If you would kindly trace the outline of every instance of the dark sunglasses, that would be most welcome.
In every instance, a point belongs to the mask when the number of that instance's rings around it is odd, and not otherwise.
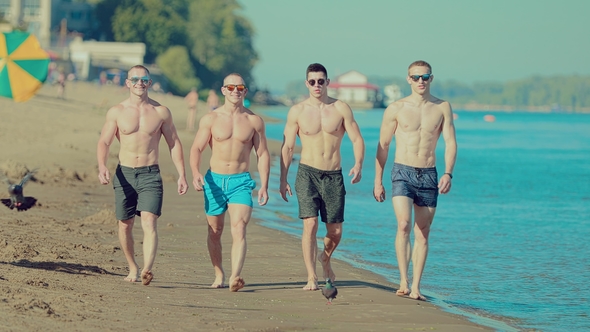
[[[141,82],[146,85],[149,83],[150,78],[146,76],[140,78],[135,76],[127,79],[132,82],[132,84],[136,85],[139,81],[143,81]]]
[[[326,82],[326,80],[324,79],[318,79],[317,82],[319,86],[323,86]],[[316,81],[315,79],[311,79],[309,81],[308,79],[308,83],[312,86],[315,86]]]
[[[235,90],[237,87],[237,91],[243,92],[246,88],[247,87],[243,84],[237,85],[233,84],[229,84],[222,87],[226,88],[226,89],[231,92]]]
[[[425,74],[421,75],[410,75],[410,77],[414,82],[418,82],[421,77],[424,82],[429,80],[433,75],[431,74]]]

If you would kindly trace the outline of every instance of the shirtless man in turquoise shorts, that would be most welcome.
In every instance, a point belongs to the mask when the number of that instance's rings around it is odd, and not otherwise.
[[[391,174],[392,188],[392,201],[398,225],[395,245],[400,276],[400,287],[395,294],[419,300],[427,300],[420,292],[420,283],[427,256],[429,234],[436,209],[439,192],[445,194],[450,191],[452,174],[456,159],[457,147],[451,105],[447,102],[430,95],[430,88],[433,78],[431,65],[424,61],[415,61],[409,66],[407,80],[412,90],[411,95],[390,104],[384,112],[376,156],[376,167],[373,197],[379,202],[385,201],[385,190],[382,182],[383,172],[386,162],[390,145],[394,134],[396,143],[394,163]],[[438,179],[435,150],[441,133],[445,142],[445,163],[444,174]],[[410,289],[408,271],[410,260],[413,264],[413,281]],[[413,224],[415,238],[413,252],[411,252],[409,239]],[[412,209],[414,213],[414,222],[412,223]]]
[[[289,110],[284,131],[284,140],[282,148],[280,176],[280,192],[283,199],[288,202],[287,195],[292,196],[291,188],[287,180],[288,171],[292,160],[297,136],[299,136],[302,148],[295,186],[299,207],[299,218],[303,220],[302,248],[304,261],[308,275],[304,290],[318,290],[318,278],[316,272],[316,262],[319,258],[322,265],[324,278],[334,281],[336,277],[330,263],[331,256],[341,240],[344,218],[345,190],[342,172],[340,146],[346,132],[352,142],[355,163],[348,175],[352,177],[351,183],[356,183],[360,181],[365,148],[363,139],[351,109],[345,102],[328,96],[327,92],[329,81],[326,68],[322,64],[314,63],[307,67],[305,84],[309,91],[309,98],[295,105]],[[319,256],[316,236],[318,228],[318,213],[325,224],[327,232],[324,238],[324,247]]]
[[[190,164],[193,175],[193,186],[198,191],[204,191],[205,207],[208,224],[208,234],[207,243],[211,261],[214,267],[215,279],[211,287],[216,288],[225,288],[225,275],[222,265],[222,251],[221,238],[224,227],[225,212],[229,211],[233,240],[231,253],[232,271],[229,281],[229,290],[235,292],[244,287],[245,282],[241,275],[247,250],[246,235],[246,227],[250,219],[253,207],[252,192],[256,185],[249,172],[251,151],[254,150],[258,158],[258,171],[261,183],[258,193],[258,205],[265,205],[269,199],[267,191],[270,168],[270,158],[267,146],[264,120],[243,106],[244,99],[248,91],[243,79],[239,74],[234,73],[226,77],[221,91],[225,98],[225,104],[213,112],[206,113],[201,119],[190,153]],[[200,171],[202,153],[209,145],[212,152],[208,170],[204,176]]]
[[[156,255],[158,241],[157,228],[157,220],[161,214],[163,194],[162,180],[158,164],[160,139],[163,135],[169,148],[173,162],[178,173],[178,192],[181,196],[186,193],[188,186],[185,176],[183,149],[175,128],[170,110],[149,97],[148,90],[152,83],[148,69],[138,64],[130,69],[125,83],[131,92],[129,98],[109,109],[97,146],[98,176],[100,183],[105,185],[110,183],[111,178],[107,163],[110,146],[115,137],[120,141],[119,161],[113,181],[116,205],[116,216],[119,221],[119,238],[124,253],[129,265],[129,275],[124,279],[132,283],[141,280],[144,285],[149,285],[153,277],[152,269]],[[135,260],[132,230],[136,214],[141,217],[141,223],[144,234],[143,242],[144,264],[141,274]]]

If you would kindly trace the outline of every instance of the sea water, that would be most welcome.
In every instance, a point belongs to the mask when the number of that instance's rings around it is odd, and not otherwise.
[[[555,331],[590,330],[590,291],[587,284],[590,280],[590,114],[469,112],[459,110],[455,121],[458,151],[451,192],[440,197],[430,237],[428,258],[421,285],[423,294],[448,311],[464,315],[473,321],[502,330],[509,329]],[[351,141],[345,136],[342,145],[342,164],[347,190],[343,238],[334,257],[383,276],[393,283],[400,282],[394,246],[396,226],[390,195],[383,204],[376,202],[372,195],[375,170],[375,155],[383,109],[354,112],[365,142],[366,150],[362,182],[352,185],[348,174],[354,163]],[[287,204],[278,195],[279,179],[279,161],[275,160],[272,167],[269,188],[271,198],[267,206],[255,208],[254,216],[263,220],[263,225],[301,237],[302,223],[297,218],[297,201],[294,195]],[[274,107],[260,111],[280,121],[267,121],[267,137],[281,141],[288,107]],[[387,195],[391,193],[390,173],[393,162],[395,142],[392,142],[383,180]],[[436,152],[439,175],[444,173],[444,141],[441,136]],[[296,157],[290,168],[289,181],[293,189],[298,165]],[[495,122],[483,121],[486,114],[495,115]],[[318,236],[323,236],[325,229],[320,227]]]

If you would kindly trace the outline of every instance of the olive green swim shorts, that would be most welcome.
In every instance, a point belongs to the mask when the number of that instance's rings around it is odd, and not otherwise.
[[[158,165],[144,166],[135,168],[118,165],[116,171],[113,183],[115,194],[115,204],[116,216],[118,220],[126,220],[130,219],[136,215],[139,216],[141,211],[145,211],[160,216],[162,207],[163,197],[163,185]]]
[[[332,171],[321,170],[304,164],[300,164],[296,175],[295,188],[299,205],[299,218],[304,219],[304,218],[317,217],[319,211],[321,219],[324,223],[342,223],[344,219],[345,196],[346,194],[343,177],[341,169]]]

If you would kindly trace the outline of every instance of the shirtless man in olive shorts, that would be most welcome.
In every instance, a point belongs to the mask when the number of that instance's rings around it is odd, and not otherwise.
[[[120,141],[119,161],[113,181],[116,205],[116,216],[119,221],[119,239],[129,266],[129,274],[124,280],[131,282],[138,282],[140,277],[144,285],[149,285],[153,278],[152,268],[156,255],[158,241],[157,228],[157,220],[161,213],[163,194],[162,180],[158,164],[160,139],[163,135],[169,148],[173,162],[178,173],[178,192],[181,196],[186,193],[188,186],[185,175],[184,160],[182,146],[174,125],[171,113],[169,109],[148,97],[148,89],[152,83],[148,69],[138,64],[129,70],[126,85],[130,91],[129,98],[109,109],[97,146],[98,177],[101,184],[109,184],[111,179],[107,163],[110,145],[115,137]],[[140,217],[144,234],[143,243],[144,264],[141,274],[134,257],[134,243],[132,231],[136,214]]]
[[[325,67],[317,62],[308,66],[305,83],[309,91],[309,98],[295,105],[289,110],[285,127],[281,158],[280,181],[280,192],[283,199],[288,202],[287,194],[292,197],[291,187],[287,181],[288,170],[293,157],[296,140],[296,135],[300,138],[302,149],[295,185],[299,206],[299,218],[303,220],[302,248],[304,260],[308,275],[304,290],[318,290],[316,269],[316,260],[319,259],[323,268],[323,277],[335,281],[335,276],[330,264],[331,256],[341,240],[344,217],[345,190],[341,166],[341,158],[340,147],[345,131],[353,144],[355,163],[349,174],[352,178],[351,183],[358,183],[361,179],[361,172],[365,148],[363,139],[350,107],[345,102],[327,96],[327,88],[330,82]],[[324,239],[324,247],[319,256],[316,236],[318,227],[318,211],[322,220],[326,225],[327,233]]]
[[[392,201],[398,225],[395,245],[400,277],[400,287],[395,294],[419,300],[427,300],[420,292],[420,283],[428,252],[428,239],[437,204],[438,193],[446,194],[450,191],[453,168],[455,164],[457,149],[452,109],[449,103],[430,95],[430,88],[433,78],[431,65],[424,61],[415,61],[409,66],[407,80],[412,90],[411,95],[390,104],[384,112],[376,156],[376,167],[373,197],[379,202],[385,201],[385,190],[382,183],[383,172],[394,133],[396,138],[394,166],[391,173],[392,187]],[[442,132],[445,143],[445,170],[439,181],[436,167],[435,147]],[[412,207],[414,212],[414,247],[411,253],[409,237],[412,227]],[[408,272],[410,258],[413,264],[413,281],[410,290]]]

